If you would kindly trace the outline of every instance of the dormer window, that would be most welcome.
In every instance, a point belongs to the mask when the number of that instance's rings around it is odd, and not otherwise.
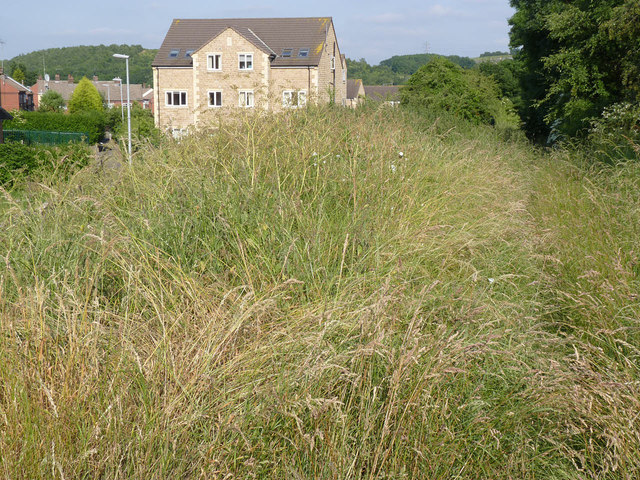
[[[282,52],[282,57],[291,57],[293,53],[293,49],[291,48],[284,48]]]
[[[298,53],[298,57],[308,57],[309,53],[309,48],[300,48]]]
[[[179,56],[180,50],[181,49],[172,49],[169,53],[168,57],[171,58],[176,58]]]

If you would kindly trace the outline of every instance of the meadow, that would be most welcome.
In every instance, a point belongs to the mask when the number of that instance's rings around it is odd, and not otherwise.
[[[71,478],[514,479],[637,479],[640,472],[640,163],[596,164],[585,154],[567,150],[539,151],[517,135],[442,117],[420,115],[399,109],[312,108],[288,114],[244,117],[160,146],[138,144],[131,168],[103,169],[91,164],[70,175],[24,179],[0,192],[0,478]]]

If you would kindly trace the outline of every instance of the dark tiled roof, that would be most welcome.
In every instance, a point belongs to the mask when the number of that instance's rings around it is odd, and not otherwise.
[[[0,79],[1,78],[6,82],[12,85],[15,89],[19,91],[28,93],[32,93],[32,90],[28,87],[22,84],[11,77],[7,75],[0,75]]]
[[[153,67],[191,67],[192,59],[184,54],[190,50],[195,51],[208,43],[227,28],[232,28],[259,49],[269,54],[275,53],[277,57],[272,63],[272,67],[318,65],[326,38],[326,34],[332,23],[331,17],[315,17],[311,18],[256,18],[234,19],[175,19],[172,24],[153,62]],[[299,57],[298,53],[301,48],[309,49],[308,57]],[[282,57],[282,51],[288,48],[294,49],[290,57]],[[169,53],[173,50],[180,50],[176,58],[169,58]]]
[[[373,86],[364,86],[366,98],[376,101],[400,101],[399,88],[401,88],[397,85],[387,86],[382,86],[377,85]]]
[[[356,99],[358,96],[360,89],[361,84],[362,86],[362,80],[360,79],[348,79],[347,82],[347,99]]]

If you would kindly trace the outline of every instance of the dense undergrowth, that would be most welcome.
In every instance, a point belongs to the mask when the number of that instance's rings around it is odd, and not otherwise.
[[[4,191],[0,236],[0,474],[5,478],[608,478],[637,478],[640,472],[639,269],[639,164],[592,168],[566,152],[544,154],[517,140],[503,141],[496,130],[390,110],[311,109],[289,115],[246,117],[204,133],[157,147],[140,145],[131,168],[105,172],[89,166],[66,181],[49,178],[17,197]]]

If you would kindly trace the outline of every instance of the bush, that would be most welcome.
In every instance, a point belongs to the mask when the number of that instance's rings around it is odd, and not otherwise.
[[[14,119],[9,121],[5,121],[4,125],[6,129],[27,130],[55,131],[62,132],[85,132],[89,134],[89,143],[97,143],[104,135],[106,124],[106,120],[103,112],[89,112],[78,114],[70,114],[50,112],[29,112],[19,111],[14,114]]]
[[[0,145],[0,185],[4,186],[11,185],[19,178],[35,174],[50,175],[54,173],[65,176],[76,169],[87,164],[90,156],[90,149],[85,145],[80,144],[50,147],[34,147],[17,143],[5,143]]]
[[[588,146],[599,159],[616,162],[620,160],[640,158],[640,103],[632,103],[625,102],[614,104],[605,108],[601,116],[591,121],[588,137]]]
[[[61,94],[53,90],[49,90],[42,95],[39,105],[39,112],[62,112],[64,108],[65,104],[64,100]]]
[[[131,125],[132,137],[141,140],[147,140],[156,146],[160,140],[161,136],[160,130],[155,127],[153,115],[152,111],[143,109],[139,104],[134,103],[131,110]],[[118,112],[117,121],[115,122],[117,126],[113,130],[115,139],[127,139],[127,124],[126,115],[124,123],[121,120],[120,112]]]
[[[402,104],[415,107],[446,111],[463,118],[476,124],[495,124],[499,121],[514,127],[518,125],[518,119],[509,100],[501,100],[498,88],[495,81],[474,70],[465,70],[443,57],[437,57],[422,67],[409,79],[407,86],[401,89],[401,98]]]

